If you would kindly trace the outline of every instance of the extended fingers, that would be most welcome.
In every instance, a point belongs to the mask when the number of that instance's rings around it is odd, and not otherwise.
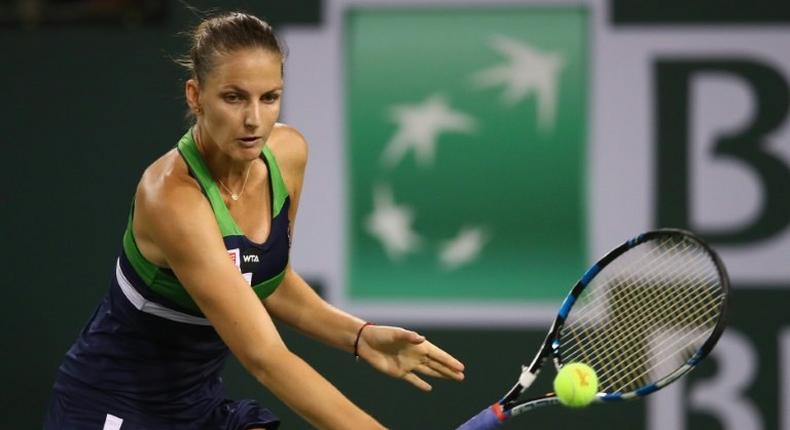
[[[460,381],[464,379],[463,364],[429,342],[425,342],[425,346],[423,354],[419,358],[415,357],[417,362],[413,364],[413,369],[421,373],[429,376]]]
[[[428,359],[423,366],[428,368],[434,372],[432,373],[423,372],[427,374],[431,376],[460,381],[464,379],[464,375],[463,371],[455,369],[448,367],[442,363],[434,360]]]
[[[415,374],[411,372],[408,372],[401,377],[408,382],[415,386],[421,390],[426,391],[431,391],[432,389],[431,385],[426,382]]]
[[[425,342],[429,345],[428,354],[429,360],[436,362],[449,369],[456,372],[462,373],[464,369],[464,365],[458,360],[446,352],[439,348],[429,342]]]
[[[433,368],[428,364],[420,364],[413,369],[425,375],[438,378],[447,378],[449,377]]]

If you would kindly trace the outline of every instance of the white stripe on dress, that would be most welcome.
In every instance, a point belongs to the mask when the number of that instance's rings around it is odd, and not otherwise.
[[[120,266],[120,260],[118,260],[116,266],[116,275],[117,281],[123,293],[135,308],[143,312],[173,321],[189,324],[197,325],[210,326],[211,324],[206,318],[198,317],[174,310],[146,299],[137,291],[128,279],[124,275]]]
[[[123,422],[123,419],[120,418],[111,414],[107,414],[102,430],[120,430]]]

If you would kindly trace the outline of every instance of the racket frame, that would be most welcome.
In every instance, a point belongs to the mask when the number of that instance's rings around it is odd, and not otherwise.
[[[553,392],[540,396],[520,401],[516,400],[532,383],[540,372],[547,358],[551,355],[556,370],[560,369],[563,365],[560,349],[561,344],[560,335],[567,317],[574,303],[596,275],[611,262],[627,251],[643,243],[665,237],[674,237],[681,236],[694,242],[705,250],[711,258],[721,281],[723,293],[719,311],[719,318],[709,337],[692,357],[683,365],[668,375],[652,383],[630,392],[597,393],[595,402],[614,402],[647,395],[660,389],[687,373],[709,354],[718,341],[726,326],[727,306],[730,287],[729,279],[725,266],[716,252],[697,236],[687,230],[664,228],[643,233],[625,242],[608,253],[586,271],[565,298],[538,352],[528,366],[522,366],[522,372],[517,383],[498,402],[501,421],[539,407],[558,404],[559,400]]]

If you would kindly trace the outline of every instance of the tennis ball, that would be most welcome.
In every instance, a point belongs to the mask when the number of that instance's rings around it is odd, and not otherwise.
[[[571,407],[582,407],[586,406],[594,400],[598,391],[598,379],[593,369],[589,366],[583,363],[573,363],[565,364],[559,371],[554,380],[554,390],[558,398],[563,405]]]

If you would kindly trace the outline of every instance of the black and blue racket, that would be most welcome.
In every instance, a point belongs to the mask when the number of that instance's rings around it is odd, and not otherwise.
[[[724,265],[715,252],[699,238],[689,232],[673,229],[662,229],[642,234],[626,242],[610,252],[585,273],[565,299],[541,347],[529,366],[522,366],[522,372],[515,386],[501,399],[460,426],[457,430],[483,430],[496,428],[510,418],[538,407],[558,404],[559,400],[554,393],[523,400],[517,400],[536,378],[547,358],[551,356],[557,371],[566,363],[581,362],[595,369],[599,382],[595,402],[614,402],[648,395],[671,383],[694,368],[710,353],[724,329],[729,283]]]

